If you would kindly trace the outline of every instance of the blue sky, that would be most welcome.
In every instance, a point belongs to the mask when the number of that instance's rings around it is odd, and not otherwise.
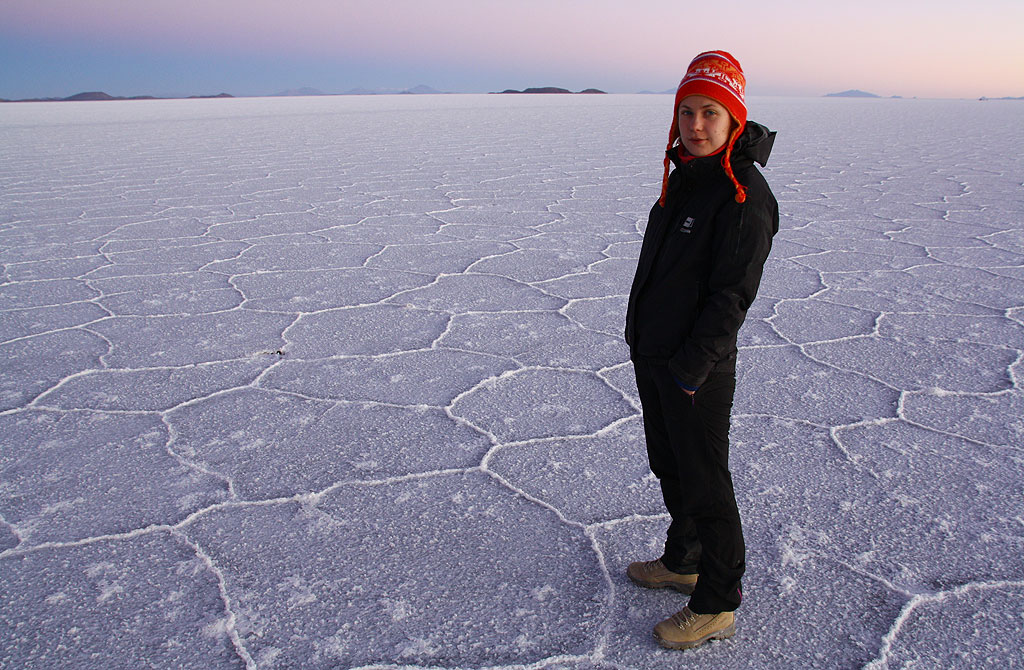
[[[260,95],[303,86],[339,93],[355,87],[407,88],[421,83],[447,91],[476,92],[545,85],[629,92],[674,88],[690,57],[704,49],[726,49],[744,64],[750,94],[811,95],[859,87],[882,95],[933,97],[1024,96],[1024,53],[1018,34],[1024,24],[1024,1],[982,0],[969,5],[948,0],[889,2],[874,0],[846,4],[788,0],[773,3],[742,1],[691,4],[667,0],[520,0],[516,2],[485,0],[302,0],[286,3],[273,0],[4,0],[0,9],[0,98],[63,96],[86,90],[102,90],[115,95],[215,94]]]

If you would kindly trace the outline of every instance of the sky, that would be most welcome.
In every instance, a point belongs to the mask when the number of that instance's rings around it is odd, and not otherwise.
[[[744,66],[750,95],[819,95],[856,88],[884,96],[956,98],[1024,96],[1024,46],[1018,36],[1024,28],[1024,3],[1020,0],[870,0],[842,3],[808,0],[689,2],[678,0],[256,0],[3,0],[0,4],[0,98],[61,97],[84,91],[103,91],[113,95],[265,95],[306,86],[335,94],[355,88],[404,89],[422,85],[449,92],[482,92],[536,86],[558,86],[575,90],[592,87],[615,93],[674,90],[692,55],[709,48],[730,51]]]

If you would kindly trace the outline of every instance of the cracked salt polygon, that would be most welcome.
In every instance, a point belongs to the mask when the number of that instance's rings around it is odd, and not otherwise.
[[[456,400],[451,409],[453,414],[460,416],[495,435],[500,441],[509,442],[561,435],[578,435],[589,434],[633,413],[631,406],[616,392],[594,375],[576,372],[540,369],[514,372],[488,382]]]
[[[514,365],[509,358],[438,348],[371,357],[362,356],[318,361],[283,361],[263,377],[262,386],[300,393],[307,397],[355,401],[373,401],[410,405],[447,406],[462,393],[482,382],[512,369]]]
[[[111,261],[111,265],[103,269],[114,271],[118,266],[135,267],[151,265],[186,268],[193,271],[198,271],[218,262],[235,257],[250,246],[246,243],[234,241],[212,241],[203,237],[195,237],[180,239],[172,237],[171,239],[139,239],[107,240],[100,249],[104,256]],[[90,277],[99,273],[90,273]]]
[[[177,366],[245,358],[262,351],[276,350],[285,345],[280,333],[295,320],[292,315],[244,310],[233,310],[205,315],[180,315],[149,317],[133,316],[108,318],[89,325],[89,330],[99,333],[110,343],[110,352],[103,356],[104,364],[117,368]]]
[[[853,370],[844,370],[816,361],[795,346],[745,349],[737,361],[737,374],[743,381],[737,387],[734,408],[735,413],[759,413],[772,416],[806,420],[825,425],[841,425],[875,416],[890,416],[894,413],[899,396],[898,392]]]
[[[4,310],[47,306],[93,300],[101,294],[99,292],[74,279],[44,279],[35,281],[19,282],[6,282],[0,285],[0,310]]]
[[[46,389],[51,388],[66,378],[81,371],[99,367],[101,357],[108,352],[109,348],[106,342],[94,333],[76,329],[67,329],[42,334],[0,344],[0,354],[6,362],[0,372],[0,410],[14,409],[23,406]]]
[[[39,307],[27,307],[23,309],[10,309],[0,312],[0,344],[15,339],[83,325],[110,316],[110,312],[91,302],[74,302],[70,304],[50,305]]]
[[[404,662],[478,666],[487,663],[531,663],[551,655],[583,653],[600,620],[594,615],[602,604],[600,570],[581,529],[565,526],[549,511],[527,502],[480,472],[370,486],[354,484],[332,491],[316,508],[304,509],[293,503],[269,507],[225,509],[201,518],[186,532],[207,549],[223,572],[230,591],[242,593],[242,606],[258,615],[260,634],[243,633],[243,640],[254,654],[268,645],[314,660],[316,667],[347,666],[394,662],[405,649]],[[297,622],[283,605],[291,590],[280,585],[299,577],[316,597],[300,607],[306,614]],[[532,596],[557,578],[561,597],[539,600]],[[526,600],[532,603],[532,613],[510,618],[510,611]],[[506,630],[526,635],[530,644],[514,645]],[[451,503],[452,491],[464,494],[462,503]],[[552,626],[551,621],[575,621],[573,626]],[[408,493],[400,502],[391,497],[393,491]],[[538,545],[538,530],[548,539]]]
[[[1024,398],[1018,392],[1010,391],[996,394],[942,394],[937,396],[921,392],[905,394],[902,406],[904,417],[920,425],[928,426],[984,444],[1019,449],[1024,445]]]
[[[235,276],[231,282],[245,298],[244,304],[248,309],[284,312],[310,312],[333,308],[378,302],[400,291],[411,289],[429,283],[430,279],[408,273],[360,268],[355,269],[292,271],[275,271]],[[345,286],[347,290],[339,290],[339,286]]]
[[[628,297],[624,294],[615,296],[594,298],[586,298],[573,300],[560,311],[569,318],[589,329],[615,336],[620,337],[624,329],[624,315],[626,311]]]
[[[798,344],[852,337],[873,331],[875,322],[879,315],[874,312],[816,300],[783,300],[775,305],[775,316],[769,319],[773,328],[790,342]]]
[[[188,448],[192,459],[231,478],[235,491],[245,499],[273,498],[324,490],[335,482],[366,478],[373,479],[470,466],[481,458],[490,445],[483,435],[450,419],[441,409],[402,408],[371,403],[333,403],[248,388],[221,394],[172,411],[166,419],[175,432],[174,449]]]
[[[259,243],[247,246],[235,257],[214,261],[203,266],[204,270],[232,275],[250,272],[269,271],[281,271],[299,267],[322,269],[362,268],[366,259],[382,250],[379,245],[352,243],[330,243],[319,241],[301,244],[291,243]]]
[[[1017,667],[1020,663],[1020,618],[1007,617],[999,613],[1009,611],[1024,611],[1024,585],[1020,582],[1002,582],[994,580],[990,582],[957,588],[940,593],[933,597],[924,596],[915,600],[912,610],[905,610],[898,629],[885,650],[884,660],[892,667],[900,664],[905,667],[916,663],[923,664],[933,659],[955,659],[965,667]]]
[[[522,249],[517,251],[483,258],[472,264],[469,269],[473,272],[505,276],[511,279],[528,283],[554,279],[567,275],[586,271],[589,265],[605,258],[600,253],[563,250],[552,250]]]
[[[272,360],[254,358],[247,360],[169,368],[130,370],[100,370],[85,372],[67,380],[39,397],[36,402],[38,406],[68,409],[91,409],[133,411],[163,411],[197,398],[249,384],[271,365]]]
[[[206,272],[189,272],[146,277],[121,277],[105,279],[89,279],[89,285],[102,293],[97,302],[116,316],[137,315],[187,314],[191,315],[224,311],[234,308],[241,304],[243,298],[235,288],[230,285],[226,277]]]
[[[7,645],[0,652],[0,663],[6,667],[40,668],[101,666],[107,668],[146,667],[202,667],[217,670],[242,666],[224,629],[223,605],[213,573],[181,568],[195,563],[195,553],[185,542],[164,531],[130,539],[101,541],[84,545],[38,551],[4,564],[4,586],[0,590],[0,625],[8,632]],[[172,599],[166,596],[171,591],[179,594]]]
[[[563,315],[546,311],[461,314],[454,317],[446,333],[439,341],[440,345],[511,357],[524,366],[543,366],[598,370],[628,360],[628,351],[620,338],[584,330]]]
[[[635,262],[631,259],[609,258],[591,264],[585,273],[578,273],[550,280],[536,282],[536,286],[551,294],[569,299],[603,297],[627,292],[632,280],[632,275],[635,270]]]
[[[459,274],[471,269],[476,272],[481,259],[485,259],[514,251],[516,247],[511,244],[487,241],[467,241],[461,240],[436,242],[421,244],[407,244],[388,246],[367,261],[366,266],[371,267],[422,273],[435,277],[441,274]]]
[[[565,301],[526,284],[501,277],[481,274],[443,275],[427,286],[404,292],[386,301],[394,303],[407,304],[426,309],[456,313],[482,311],[495,312],[513,310],[555,310],[561,307]]]
[[[498,474],[518,489],[552,506],[568,519],[586,524],[590,524],[636,514],[657,514],[663,512],[660,490],[656,481],[649,477],[642,427],[637,419],[597,436],[530,441],[494,452],[488,462],[488,469]],[[578,494],[582,484],[589,493],[584,498]]]
[[[984,345],[961,341],[943,343],[942,349],[936,349],[934,341],[917,338],[897,340],[878,336],[858,336],[839,342],[810,343],[802,346],[803,351],[813,359],[845,371],[855,371],[874,378],[895,388],[914,390],[937,386],[953,391],[976,392],[995,392],[1009,388],[1012,383],[1004,370],[1019,357],[1018,352],[1001,346]],[[881,367],[873,362],[881,360],[900,361],[900,366]]]
[[[376,304],[350,308],[339,308],[311,314],[304,314],[286,331],[288,358],[308,359],[325,358],[342,355],[379,355],[427,348],[444,333],[451,318],[448,314],[405,306]]]
[[[3,519],[15,528],[24,542],[35,544],[128,532],[154,524],[179,521],[192,512],[227,499],[226,485],[220,477],[199,472],[167,452],[168,428],[155,416],[29,410],[0,416],[3,438],[3,452],[0,456],[4,485]],[[41,443],[45,435],[51,442]]]
[[[52,279],[73,279],[87,274],[99,267],[107,264],[106,260],[97,256],[92,256],[83,258],[61,259],[8,263],[4,265],[5,274],[12,281],[34,281]]]
[[[837,436],[849,453],[858,455],[858,465],[878,480],[879,491],[860,503],[853,514],[869,518],[851,522],[876,528],[872,535],[880,541],[872,572],[885,574],[897,562],[910,568],[913,575],[927,575],[929,587],[993,579],[1012,579],[1024,565],[1024,559],[1008,559],[985,548],[1001,541],[985,534],[991,531],[1006,539],[1024,539],[1024,530],[1015,519],[1019,510],[1012,500],[1021,494],[1024,466],[1010,455],[957,438],[899,422],[881,425],[844,428]],[[974,502],[968,509],[955,503],[966,497]],[[918,489],[916,482],[929,482],[928,489]],[[982,491],[974,485],[982,481],[988,486]],[[915,529],[909,538],[907,529]]]
[[[774,260],[770,255],[765,266],[758,294],[761,300],[772,298],[805,298],[812,295],[825,288],[820,273],[802,266],[799,262],[791,260]]]

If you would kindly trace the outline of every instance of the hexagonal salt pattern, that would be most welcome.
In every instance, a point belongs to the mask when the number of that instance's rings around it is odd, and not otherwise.
[[[658,484],[648,470],[632,365],[622,337],[626,300],[649,209],[657,196],[669,97],[612,95],[337,97],[7,106],[0,113],[0,541],[0,668],[104,667],[621,670],[660,667],[818,668],[1017,667],[1022,639],[1024,448],[1024,291],[1019,102],[749,99],[752,117],[780,131],[766,176],[780,200],[781,227],[740,342],[731,462],[749,553],[736,637],[680,654],[656,646],[650,628],[687,602],[679,593],[638,589],[624,575],[628,562],[658,557],[666,524]],[[983,103],[986,133],[961,138],[976,122]],[[878,143],[877,127],[900,128]]]

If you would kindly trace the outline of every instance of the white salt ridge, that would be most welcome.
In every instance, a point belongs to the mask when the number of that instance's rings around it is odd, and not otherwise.
[[[622,332],[625,302],[648,211],[658,193],[668,97],[409,96],[12,105],[0,108],[0,352],[0,667],[407,668],[545,668],[621,670],[679,664],[700,668],[1019,667],[1024,634],[1024,394],[1024,239],[1018,106],[1011,102],[751,99],[751,116],[780,131],[767,175],[781,203],[782,222],[760,291],[742,331],[731,462],[749,550],[736,638],[684,653],[661,650],[650,637],[651,626],[686,603],[678,593],[637,589],[623,575],[629,561],[657,557],[667,522],[656,481],[647,468],[638,400]]]

